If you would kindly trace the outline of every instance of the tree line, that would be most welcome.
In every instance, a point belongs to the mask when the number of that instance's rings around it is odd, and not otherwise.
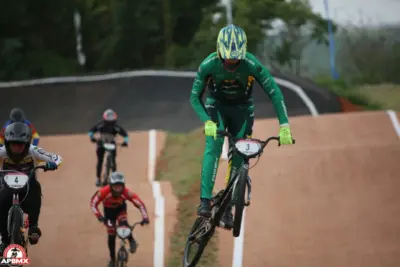
[[[215,50],[218,31],[226,24],[225,8],[217,0],[44,0],[9,1],[0,8],[0,80],[11,80],[115,71],[150,68],[155,69],[195,69],[203,58]],[[302,50],[310,40],[327,44],[327,21],[317,14],[313,13],[307,0],[234,0],[233,15],[234,22],[245,30],[248,36],[249,50],[261,57],[266,55],[260,47],[268,38],[269,32],[273,27],[273,23],[279,20],[283,26],[284,37],[278,46],[268,52],[268,56],[283,65],[293,66],[298,61]],[[85,66],[81,66],[77,61],[76,48],[76,31],[73,21],[75,11],[81,15],[82,50],[86,56]],[[300,32],[305,32],[307,37],[300,36]]]

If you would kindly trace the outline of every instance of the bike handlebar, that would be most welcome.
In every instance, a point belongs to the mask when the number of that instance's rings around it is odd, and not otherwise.
[[[139,224],[141,224],[142,221],[139,221],[132,224],[133,225],[128,225],[128,226],[131,230],[132,231],[133,231],[135,227]],[[113,222],[109,220],[108,219],[107,224],[110,226],[116,226],[116,222]]]
[[[101,144],[108,144],[106,143],[115,144],[117,146],[121,146],[125,143],[123,142],[108,142],[98,139],[96,139],[97,142]]]
[[[259,152],[251,156],[246,156],[239,152],[240,153],[243,157],[252,158],[256,157],[262,154],[264,149],[270,141],[274,140],[278,141],[278,146],[282,145],[281,144],[280,141],[280,137],[276,136],[270,136],[272,137],[268,137],[266,140],[262,140],[254,138],[247,138],[250,140],[257,142],[261,144],[261,148]],[[238,141],[244,138],[237,138],[233,136],[232,135],[230,132],[223,130],[218,130],[217,133],[219,136],[228,137],[229,142],[231,147],[237,152],[238,152],[238,151],[234,144]],[[295,140],[293,138],[293,144],[295,144]]]
[[[37,169],[43,169],[45,173],[47,170],[45,165],[39,165],[35,167],[30,171],[30,172],[29,176],[31,177]]]

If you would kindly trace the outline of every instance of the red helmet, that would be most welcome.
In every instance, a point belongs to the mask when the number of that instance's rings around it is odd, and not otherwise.
[[[108,109],[104,111],[103,116],[103,120],[106,122],[115,122],[117,119],[117,113],[111,109]]]

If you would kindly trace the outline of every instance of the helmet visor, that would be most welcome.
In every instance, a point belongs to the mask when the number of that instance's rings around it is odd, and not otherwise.
[[[112,184],[111,187],[112,191],[119,194],[123,192],[124,188],[124,185],[122,184]]]
[[[25,144],[21,143],[11,143],[10,145],[10,149],[13,154],[19,154],[23,153],[23,152],[25,148]]]

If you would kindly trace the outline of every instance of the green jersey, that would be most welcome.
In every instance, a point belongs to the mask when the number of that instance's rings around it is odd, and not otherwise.
[[[279,87],[275,82],[269,71],[257,60],[253,54],[247,52],[245,59],[243,59],[234,71],[227,69],[219,58],[216,51],[207,57],[201,64],[198,70],[193,86],[190,98],[191,104],[195,111],[203,122],[211,119],[207,113],[202,102],[201,97],[208,86],[208,94],[207,99],[216,100],[222,104],[233,105],[238,105],[248,103],[253,103],[252,93],[253,91],[253,82],[257,81],[261,86],[265,92],[271,99],[279,121],[280,125],[284,125],[288,124],[288,116],[283,96]]]

